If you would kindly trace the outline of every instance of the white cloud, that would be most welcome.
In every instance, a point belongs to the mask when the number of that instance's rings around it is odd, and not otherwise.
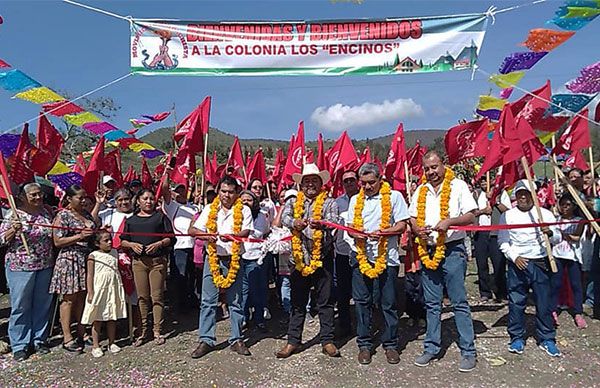
[[[333,131],[340,131],[352,128],[367,126],[389,121],[395,121],[408,118],[425,116],[422,106],[410,99],[399,99],[392,101],[386,100],[379,104],[366,102],[361,105],[353,106],[343,105],[340,103],[327,107],[322,106],[315,109],[311,116],[312,121],[316,123],[322,129]]]

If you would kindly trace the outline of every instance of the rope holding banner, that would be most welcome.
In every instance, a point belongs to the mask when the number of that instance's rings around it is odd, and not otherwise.
[[[94,7],[84,4],[71,0],[63,0],[63,2],[93,11],[113,17],[131,22],[133,20],[132,16],[125,16],[117,14],[98,8]]]

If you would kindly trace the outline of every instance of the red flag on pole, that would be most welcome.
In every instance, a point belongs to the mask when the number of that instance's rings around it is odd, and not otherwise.
[[[448,157],[449,164],[453,165],[463,160],[479,156],[483,156],[487,151],[489,141],[487,137],[488,133],[488,118],[482,120],[474,121],[455,126],[449,129],[445,136],[444,142],[446,153]]]
[[[259,179],[264,185],[267,181],[264,157],[262,148],[259,148],[251,160],[249,164],[247,173],[249,182],[253,179]]]
[[[392,140],[385,167],[384,175],[389,183],[390,182],[394,190],[405,191],[406,189],[406,175],[404,171],[404,163],[407,162],[406,155],[405,141],[402,122],[400,123]]]
[[[174,136],[175,141],[183,140],[181,148],[188,148],[190,153],[195,154],[203,151],[204,145],[204,138],[209,130],[211,97],[207,96],[198,107],[185,118],[182,121],[179,125],[177,131]]]
[[[323,140],[322,134],[320,132],[318,135],[317,160],[317,167],[321,170],[328,170],[327,161],[325,154]]]
[[[163,188],[166,182],[167,174],[165,174],[166,167],[165,167],[161,173],[160,176],[159,182],[156,189],[155,198],[158,199],[162,196]],[[161,165],[166,166],[169,166],[171,162],[172,156],[172,150],[167,156],[165,164],[161,163]]]
[[[223,175],[230,175],[234,177],[245,181],[244,172],[244,161],[238,137],[237,136],[234,138],[234,142],[231,148],[226,165],[225,170]]]
[[[87,170],[87,165],[85,159],[82,154],[78,154],[75,159],[75,164],[73,167],[73,171],[81,175],[81,176],[85,175],[85,171]]]
[[[280,182],[281,177],[282,175],[285,162],[285,157],[282,149],[278,148],[280,149],[277,149],[275,158],[274,167],[271,176],[270,180],[273,182]]]
[[[94,196],[97,190],[101,173],[104,169],[104,155],[105,147],[104,149],[105,142],[104,135],[99,140],[96,146],[88,167],[83,177],[82,186],[86,192],[88,196]]]
[[[345,130],[330,150],[326,154],[327,163],[328,165],[335,196],[341,194],[342,188],[342,183],[341,179],[345,171],[356,169],[360,162],[353,145],[346,131]]]
[[[141,176],[142,187],[148,189],[152,189],[152,177],[148,166],[146,160],[146,158],[142,157],[142,161]]]
[[[64,139],[56,129],[52,125],[44,115],[40,115],[38,120],[37,143],[37,148],[32,155],[31,168],[37,175],[42,176],[46,175],[56,163],[59,158],[64,143]]]
[[[137,179],[137,174],[133,166],[131,165],[130,165],[124,177],[123,178],[124,182],[129,183],[133,180],[136,179]]]
[[[120,151],[118,148],[105,155],[104,166],[104,170],[106,174],[113,178],[116,182],[118,187],[123,187],[123,177],[121,171],[121,158]]]
[[[217,173],[218,164],[217,161],[217,156],[216,151],[213,151],[213,153],[212,160],[208,159],[206,164],[204,173],[206,182],[213,184],[217,184],[218,180],[219,180],[219,176]]]
[[[4,181],[4,182],[8,191],[9,192],[5,192],[2,185],[0,185],[0,198],[6,199],[10,196],[12,196],[12,194],[10,186],[10,182],[8,176],[7,170],[5,165],[3,156],[0,153],[0,175]]]
[[[580,150],[573,150],[569,158],[567,158],[564,162],[565,167],[577,168],[581,169],[583,171],[587,171],[590,169],[588,164],[587,162],[581,153]]]
[[[427,151],[427,147],[421,147],[420,143],[417,139],[415,146],[407,151],[407,158],[408,164],[409,174],[420,177],[423,173],[422,161],[423,157]]]
[[[171,180],[177,184],[181,184],[185,186],[187,191],[189,184],[189,177],[195,173],[196,169],[195,156],[187,151],[186,149],[180,149],[177,155],[175,165],[171,174]]]
[[[31,157],[35,150],[30,142],[28,130],[28,124],[25,125],[22,133],[14,156],[13,157],[13,162],[11,166],[11,173],[14,183],[20,184],[34,181],[34,172],[30,167]]]
[[[371,154],[370,149],[367,145],[360,157],[360,165],[362,165],[366,163],[370,163],[371,161]]]
[[[562,155],[566,153],[572,152],[591,147],[591,142],[589,124],[587,120],[579,116],[575,116],[569,126],[561,136],[551,153],[555,155]],[[588,117],[589,113],[587,108],[580,112],[580,115],[586,118]]]
[[[304,161],[304,149],[305,145],[304,140],[304,125],[303,121],[299,121],[297,136],[293,138],[288,151],[287,157],[282,176],[281,184],[288,184],[292,182],[292,174],[302,172]]]

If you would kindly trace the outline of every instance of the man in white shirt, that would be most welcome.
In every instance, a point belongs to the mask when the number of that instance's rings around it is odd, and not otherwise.
[[[424,344],[424,353],[415,360],[415,365],[422,367],[428,366],[430,362],[438,357],[441,350],[441,308],[444,286],[452,303],[459,339],[458,343],[461,353],[459,372],[469,372],[476,367],[476,351],[474,341],[474,332],[470,308],[466,297],[465,280],[467,261],[467,255],[464,243],[466,231],[448,230],[450,226],[470,225],[474,222],[477,205],[466,183],[458,178],[452,179],[449,184],[450,192],[447,218],[441,219],[440,208],[446,171],[446,167],[438,153],[430,150],[423,156],[423,167],[427,182],[419,186],[413,195],[409,211],[413,233],[426,242],[429,256],[433,257],[436,250],[436,241],[439,233],[445,233],[445,254],[436,270],[423,266],[422,280],[427,314],[427,328]],[[424,213],[425,227],[416,226],[419,212],[418,202],[421,190],[426,190]]]
[[[219,290],[214,283],[209,263],[204,264],[202,288],[201,305],[199,320],[199,344],[192,354],[192,358],[201,358],[213,350],[216,343],[216,312],[218,304]],[[243,341],[242,326],[244,319],[244,314],[242,306],[242,293],[243,273],[241,269],[237,274],[236,278],[232,285],[224,291],[230,315],[231,331],[229,341],[231,350],[241,355],[247,356],[251,355]],[[217,214],[217,235],[229,235],[233,234],[234,218],[234,205],[239,197],[241,188],[237,180],[228,175],[220,180],[217,190],[220,201],[220,208]],[[232,242],[222,236],[218,237],[205,235],[211,206],[205,207],[198,218],[190,229],[189,233],[210,243],[216,243],[216,249],[221,273],[225,278],[231,263]],[[238,237],[248,237],[253,228],[252,215],[249,207],[243,206],[242,211],[243,217],[241,231],[234,236]],[[244,253],[243,244],[242,245],[240,255]]]
[[[509,305],[509,313],[507,330],[511,338],[510,352],[522,355],[525,345],[525,310],[527,303],[529,288],[532,288],[536,306],[536,329],[538,345],[551,356],[558,358],[561,354],[556,345],[555,337],[556,333],[552,317],[551,284],[548,257],[544,243],[543,233],[548,235],[552,244],[561,243],[562,237],[560,230],[556,225],[551,227],[533,227],[503,230],[499,231],[498,240],[501,250],[509,260],[508,265],[507,278]],[[500,225],[540,223],[541,222],[555,222],[556,218],[548,209],[540,208],[543,220],[539,219],[537,211],[533,207],[533,198],[528,181],[522,180],[517,182],[514,189],[517,205],[503,214],[500,220]]]
[[[176,236],[176,242],[174,247],[173,258],[170,267],[171,279],[175,291],[176,307],[182,312],[187,310],[191,304],[196,302],[193,287],[194,283],[193,272],[194,265],[193,258],[194,238],[190,236]],[[167,166],[166,180],[162,192],[163,199],[162,207],[163,211],[171,221],[175,234],[186,234],[190,226],[192,218],[197,214],[199,210],[197,206],[187,201],[187,191],[186,186],[182,184],[178,184],[171,188],[169,178],[172,168]]]
[[[349,244],[344,239],[344,231],[336,231],[336,239],[334,242],[334,270],[333,279],[334,297],[337,304],[339,325],[338,332],[340,338],[345,338],[351,334],[350,301],[352,294],[352,271],[350,265],[350,257],[351,249]],[[337,198],[336,201],[340,215],[340,224],[351,222],[347,218],[349,204],[351,198],[359,192],[358,181],[358,175],[354,170],[343,172],[342,179],[343,188],[345,193]]]
[[[375,293],[379,292],[382,311],[385,323],[382,334],[381,341],[388,363],[393,364],[399,363],[398,342],[398,316],[396,300],[396,285],[400,263],[400,257],[398,249],[398,236],[406,229],[406,221],[409,217],[406,203],[400,192],[392,190],[390,194],[391,209],[389,222],[390,226],[385,229],[381,229],[383,196],[380,191],[383,181],[379,167],[373,163],[365,163],[359,170],[359,177],[364,195],[364,205],[361,216],[363,223],[363,231],[369,233],[377,232],[386,233],[395,233],[392,237],[374,238],[369,238],[365,243],[365,251],[367,259],[372,267],[378,258],[378,249],[383,239],[387,238],[386,268],[377,278],[373,279],[365,275],[360,268],[356,255],[357,250],[355,242],[365,237],[350,234],[349,244],[352,250],[352,287],[357,319],[357,344],[359,348],[358,358],[359,364],[370,364],[373,350],[371,327],[373,304],[376,303]],[[358,196],[354,195],[350,201],[347,215],[348,225],[353,223]]]
[[[474,233],[473,239],[474,245],[474,253],[476,260],[478,276],[478,285],[481,301],[486,302],[493,297],[492,292],[493,290],[497,301],[506,300],[507,296],[506,285],[506,259],[499,249],[497,238],[497,231],[479,231]],[[478,219],[478,224],[481,226],[497,225],[501,214],[511,208],[510,198],[504,189],[494,201],[492,206],[491,198],[492,192],[486,192],[486,181],[484,177],[480,182],[480,190],[477,200],[478,209],[474,212]],[[493,282],[489,272],[488,259],[491,259],[493,270]]]

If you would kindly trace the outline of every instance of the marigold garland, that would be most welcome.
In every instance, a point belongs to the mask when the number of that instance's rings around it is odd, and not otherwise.
[[[366,254],[366,239],[360,239],[356,240],[357,255],[357,259],[361,273],[369,278],[374,279],[383,273],[387,266],[387,254],[388,238],[385,237],[379,240],[377,257],[373,267],[368,260]],[[386,229],[390,227],[391,219],[391,189],[389,183],[383,182],[380,188],[382,215],[380,225],[380,230]],[[362,214],[364,208],[365,194],[362,187],[357,198],[356,204],[354,208],[353,227],[363,231],[364,223]]]
[[[294,228],[292,232],[292,252],[296,270],[304,276],[308,276],[312,274],[323,265],[321,258],[321,254],[323,231],[317,228],[313,234],[313,247],[309,265],[304,265],[304,259],[301,236],[302,232]],[[312,219],[316,221],[321,220],[323,207],[327,195],[327,191],[322,191],[316,198],[314,203]],[[303,192],[299,192],[294,207],[293,212],[294,220],[301,220],[304,214],[304,208],[305,196]]]
[[[445,245],[446,233],[440,232],[436,240],[436,246],[433,258],[429,257],[427,246],[427,241],[417,237],[415,240],[417,244],[417,249],[419,257],[424,266],[431,270],[436,270],[441,262],[444,258],[446,249]],[[446,168],[444,178],[442,185],[440,200],[440,220],[444,220],[448,218],[449,214],[449,205],[451,190],[451,182],[455,176],[451,169]],[[425,226],[425,219],[426,201],[427,189],[424,185],[419,188],[417,207],[417,218],[416,220],[417,226],[421,228]]]
[[[207,252],[208,260],[214,284],[218,288],[225,289],[230,287],[234,282],[240,267],[240,260],[241,242],[233,241],[232,245],[230,266],[226,278],[221,273],[217,253],[216,242],[209,242],[207,245]],[[221,206],[219,197],[216,197],[210,206],[210,210],[206,227],[208,233],[217,233],[217,222],[218,212]],[[236,234],[240,232],[242,227],[243,215],[242,211],[243,207],[242,201],[238,198],[234,204],[233,209],[233,229],[232,234]]]

